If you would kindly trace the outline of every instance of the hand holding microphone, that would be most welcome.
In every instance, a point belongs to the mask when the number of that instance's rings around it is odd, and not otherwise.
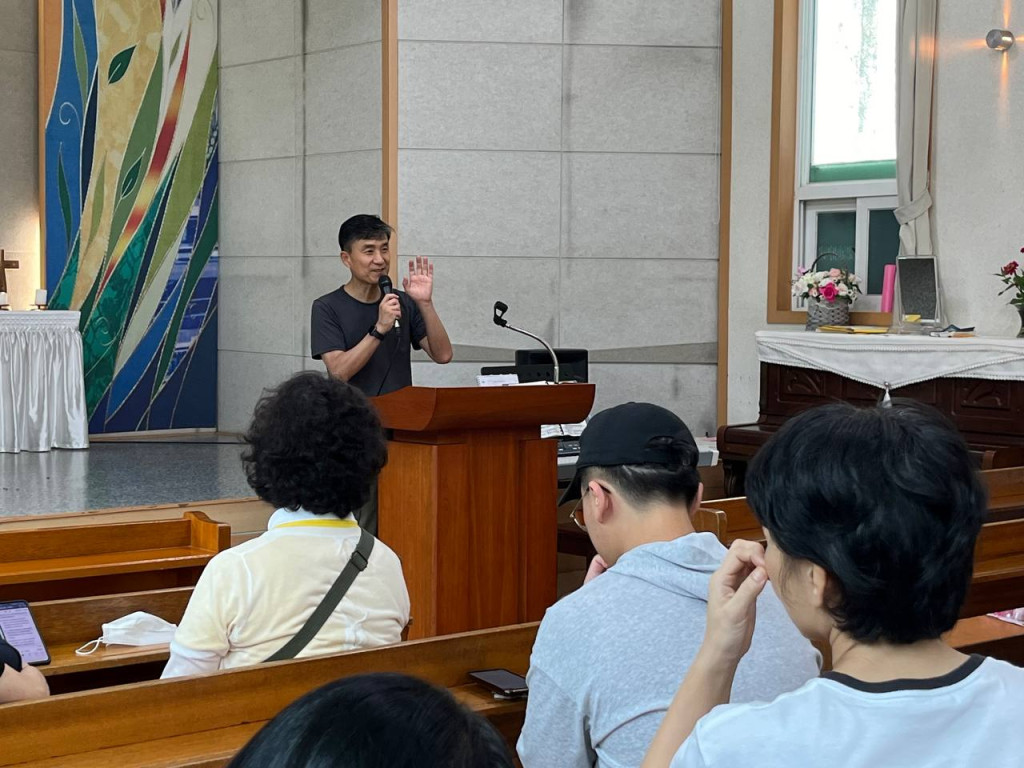
[[[401,304],[398,294],[394,292],[391,280],[388,276],[384,275],[379,278],[378,282],[382,295],[378,311],[378,330],[383,327],[382,333],[388,333],[394,328],[400,328]]]

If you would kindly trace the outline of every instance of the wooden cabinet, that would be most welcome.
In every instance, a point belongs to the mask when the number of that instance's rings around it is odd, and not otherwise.
[[[744,496],[743,481],[747,462],[781,425],[793,416],[812,407],[839,401],[865,407],[876,405],[884,395],[883,390],[830,372],[793,366],[763,363],[760,367],[760,396],[758,421],[754,423],[722,426],[718,433],[718,446],[725,476],[725,489],[728,496]],[[889,396],[909,398],[927,403],[949,416],[978,456],[978,463],[988,468],[1011,466],[1024,462],[1024,382],[965,378],[939,378],[892,390]]]

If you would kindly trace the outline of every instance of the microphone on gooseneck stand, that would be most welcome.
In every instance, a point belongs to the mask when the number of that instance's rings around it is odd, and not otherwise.
[[[392,282],[389,276],[383,275],[377,280],[383,297],[394,292]],[[396,318],[394,325],[394,329],[400,329],[400,321]]]
[[[504,319],[504,315],[508,310],[508,306],[504,303],[500,301],[496,301],[494,305],[494,311],[493,322],[500,327],[522,334],[539,342],[545,347],[551,356],[553,363],[553,373],[554,383],[558,384],[560,380],[559,362],[553,348],[542,338],[528,331],[512,326]]]

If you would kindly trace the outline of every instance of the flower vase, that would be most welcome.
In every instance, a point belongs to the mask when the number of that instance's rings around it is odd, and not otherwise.
[[[1024,306],[1016,306],[1020,317],[1021,327],[1016,337],[1019,339],[1024,338]]]
[[[831,303],[821,300],[808,300],[807,307],[807,318],[805,330],[814,331],[819,327],[825,325],[848,325],[850,318],[850,302],[843,300],[837,300]]]

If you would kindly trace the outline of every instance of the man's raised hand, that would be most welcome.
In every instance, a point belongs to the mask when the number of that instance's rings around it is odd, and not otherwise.
[[[408,276],[403,279],[403,289],[415,302],[428,302],[432,301],[433,266],[427,257],[417,256],[413,259],[410,259],[409,264]]]

